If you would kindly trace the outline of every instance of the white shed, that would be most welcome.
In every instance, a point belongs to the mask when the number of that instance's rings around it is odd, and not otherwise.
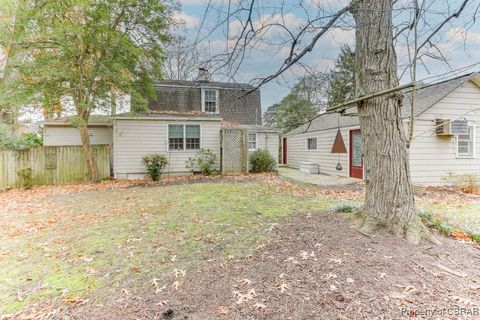
[[[457,174],[469,174],[480,175],[480,132],[477,128],[480,121],[480,74],[474,73],[425,86],[417,90],[414,112],[415,117],[413,139],[409,152],[411,175],[413,183],[423,185],[444,185],[449,183],[445,179],[449,172]],[[357,116],[341,116],[337,114],[323,114],[309,124],[297,128],[286,134],[283,138],[283,162],[291,167],[299,168],[301,162],[308,162],[318,164],[319,172],[332,175],[349,177],[364,178],[361,135]],[[339,154],[330,153],[339,128],[344,141],[347,153]],[[404,94],[404,106],[402,113],[404,125],[408,128],[409,114],[409,91]],[[456,124],[461,124],[467,128],[463,134],[452,129]],[[343,170],[336,170],[339,162]],[[346,111],[355,114],[355,108]]]

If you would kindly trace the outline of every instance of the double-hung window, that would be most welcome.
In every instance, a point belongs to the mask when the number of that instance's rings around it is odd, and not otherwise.
[[[200,149],[201,142],[200,125],[171,124],[168,124],[168,142],[169,150],[196,150]]]
[[[317,150],[317,138],[308,138],[307,141],[307,150]]]
[[[468,127],[468,133],[462,134],[458,134],[457,139],[457,156],[462,157],[473,157],[474,155],[474,139],[475,129],[473,124],[469,124]]]
[[[256,150],[257,148],[257,135],[254,133],[250,133],[252,134],[248,134],[248,140],[249,150]]]
[[[218,114],[219,112],[219,91],[215,89],[202,89],[202,111],[207,113],[211,113]]]

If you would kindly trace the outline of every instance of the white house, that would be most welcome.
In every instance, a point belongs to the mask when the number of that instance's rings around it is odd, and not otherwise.
[[[409,150],[409,154],[412,182],[421,185],[444,185],[448,182],[444,179],[450,172],[459,173],[480,174],[480,131],[477,127],[480,122],[480,74],[474,73],[426,86],[416,90],[416,100],[414,110],[414,127],[413,140]],[[338,176],[364,178],[361,135],[357,116],[341,116],[337,113],[322,115],[310,123],[288,132],[283,138],[283,163],[298,169],[304,163],[318,165],[318,172]],[[346,148],[346,153],[331,153],[337,132],[339,128]],[[410,94],[406,91],[402,113],[405,128],[408,127],[410,104]],[[353,108],[346,113],[354,113],[357,111]]]

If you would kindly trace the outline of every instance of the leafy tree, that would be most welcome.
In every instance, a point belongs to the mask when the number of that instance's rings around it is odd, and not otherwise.
[[[280,128],[283,132],[287,132],[297,127],[315,116],[318,112],[318,108],[311,102],[302,97],[297,93],[290,93],[278,103],[273,105],[268,108],[264,116],[265,124],[275,127]]]
[[[154,0],[73,0],[44,1],[20,0],[16,9],[14,26],[0,23],[0,45],[9,48],[9,58],[5,73],[5,80],[0,86],[0,94],[8,99],[9,105],[32,105],[43,109],[46,114],[58,112],[58,102],[75,109],[76,117],[72,123],[79,129],[90,179],[96,182],[99,178],[98,168],[91,147],[87,126],[90,115],[98,106],[110,100],[111,92],[122,92],[129,93],[137,104],[137,108],[147,104],[144,97],[154,97],[153,78],[161,78],[162,74],[160,69],[163,59],[162,45],[169,39],[166,32],[169,21],[169,7],[165,2]]]
[[[347,45],[343,45],[335,63],[335,68],[328,73],[328,86],[326,90],[328,105],[331,106],[337,105],[352,99],[355,97],[355,51]]]

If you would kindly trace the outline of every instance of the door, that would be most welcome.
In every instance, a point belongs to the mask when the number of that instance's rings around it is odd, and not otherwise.
[[[285,136],[283,139],[283,162],[281,163],[286,164],[287,164],[287,139]]]
[[[362,139],[360,130],[350,130],[350,153],[349,151],[350,157],[350,177],[356,178],[363,179],[363,168],[362,145]]]

